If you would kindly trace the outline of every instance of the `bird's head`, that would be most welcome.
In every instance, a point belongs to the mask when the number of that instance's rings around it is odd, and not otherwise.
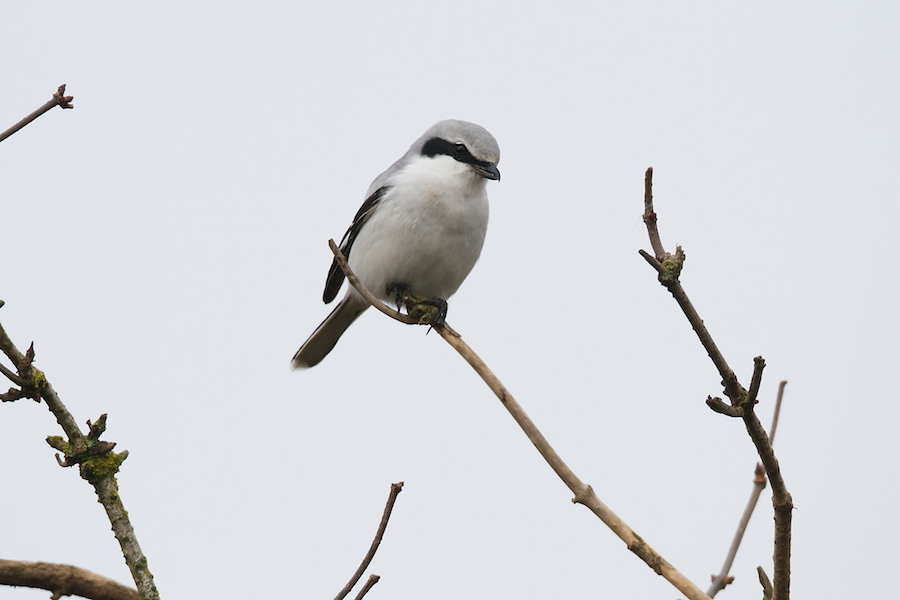
[[[476,124],[459,120],[447,120],[439,122],[426,131],[417,143],[421,145],[421,155],[431,157],[446,155],[461,163],[467,164],[478,175],[491,180],[500,180],[500,173],[497,167],[500,157],[500,151],[496,139],[484,128]]]

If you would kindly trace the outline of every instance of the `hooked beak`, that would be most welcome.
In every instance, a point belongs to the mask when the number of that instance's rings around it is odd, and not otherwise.
[[[495,164],[486,162],[478,164],[472,164],[472,167],[475,172],[489,180],[499,181],[501,177],[500,171]]]

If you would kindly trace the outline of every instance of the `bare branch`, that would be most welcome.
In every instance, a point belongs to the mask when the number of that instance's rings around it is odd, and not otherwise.
[[[774,444],[774,439],[779,417],[784,392],[787,381],[784,380],[780,382],[776,400],[772,423],[769,435],[771,443]]]
[[[654,215],[647,227],[652,245],[660,244],[657,256],[659,266],[653,265],[660,274],[659,280],[670,292],[683,311],[721,376],[726,390],[726,394],[734,403],[743,396],[744,391],[737,382],[737,378],[716,345],[680,283],[679,277],[685,258],[682,248],[677,246],[675,255],[670,254],[663,249],[659,241],[651,189],[652,183],[652,168],[647,170],[645,177],[645,223],[649,214]],[[647,260],[649,255],[644,251],[638,251]]]
[[[0,143],[36,119],[56,106],[59,106],[64,109],[68,109],[75,108],[70,104],[74,96],[64,96],[66,85],[63,83],[53,95],[51,99],[42,106],[24,118],[12,127],[0,134]]]
[[[770,439],[756,415],[753,403],[746,402],[743,418],[747,431],[755,445],[772,487],[775,525],[774,551],[773,555],[774,573],[773,596],[774,600],[788,600],[790,591],[791,524],[793,505],[791,496],[787,490]],[[756,357],[754,375],[761,372],[764,362],[761,357]]]
[[[0,585],[29,587],[51,591],[55,596],[72,595],[95,600],[140,600],[137,591],[91,571],[70,565],[40,562],[13,561],[0,559]]]
[[[761,356],[754,359],[754,372],[749,393],[744,389],[722,355],[681,285],[679,278],[684,260],[684,252],[678,246],[674,257],[662,250],[663,259],[659,261],[665,270],[658,269],[660,283],[670,291],[688,319],[721,376],[725,391],[733,407],[742,408],[741,416],[751,439],[756,447],[766,473],[772,485],[776,527],[774,545],[774,600],[788,600],[790,585],[790,524],[793,505],[790,495],[787,491],[770,440],[755,413],[754,408],[765,362]],[[655,216],[647,226],[651,244],[655,246],[659,239],[650,185],[647,179],[652,178],[652,169],[648,169],[645,178],[645,223],[648,212]],[[724,402],[708,399],[707,404],[716,411],[731,416],[736,416]],[[647,258],[647,253],[642,251],[641,255]]]
[[[487,366],[462,339],[460,335],[446,324],[435,329],[473,368],[491,389],[550,466],[574,494],[573,502],[583,504],[599,518],[639,557],[658,574],[662,576],[691,600],[708,600],[708,596],[653,549],[598,498],[590,486],[582,482],[571,470],[551,446],[512,395]],[[390,317],[395,318],[396,312],[385,306],[363,287],[344,260],[338,259],[339,264],[350,282],[364,298]],[[340,251],[333,242],[329,245],[337,258]]]
[[[355,600],[361,600],[372,587],[380,580],[380,576],[374,574],[369,576],[369,578],[355,598]]]
[[[774,564],[774,600],[788,600],[790,587],[791,524],[793,505],[791,496],[787,490],[781,473],[779,464],[767,434],[756,416],[752,404],[747,404],[743,418],[747,430],[757,449],[772,487],[775,524],[775,531],[773,560]]]
[[[368,552],[357,570],[346,585],[335,598],[335,600],[343,600],[349,593],[358,581],[368,567],[376,552],[380,544],[397,497],[402,490],[404,483],[400,482],[391,485],[390,495],[386,504],[380,524],[375,537]],[[371,576],[357,598],[361,598],[378,580],[378,575]]]
[[[761,493],[766,484],[765,474],[761,465],[757,464],[755,471],[753,490],[742,515],[731,545],[720,573],[712,578],[712,583],[707,592],[708,596],[713,597],[734,579],[728,575],[732,566],[743,537]]]
[[[720,591],[731,582],[732,578],[728,577],[732,565],[753,512],[767,481],[763,467],[757,462],[754,474],[753,489],[743,514],[739,522],[736,532],[722,568],[719,574],[712,577],[712,583],[706,594],[713,598]],[[780,381],[769,438],[774,445],[774,437],[778,422],[786,381]],[[712,399],[708,399],[708,405]]]

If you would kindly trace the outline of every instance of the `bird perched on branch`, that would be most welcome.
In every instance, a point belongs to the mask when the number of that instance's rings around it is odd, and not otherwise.
[[[438,309],[433,325],[441,326],[447,309],[446,300],[455,293],[478,259],[485,239],[489,213],[486,185],[488,180],[499,180],[499,147],[493,136],[478,124],[458,120],[444,120],[429,128],[402,157],[373,181],[366,194],[366,198],[339,245],[351,268],[365,287],[381,300],[399,303],[406,293],[424,298]],[[369,306],[351,285],[343,299],[293,356],[292,368],[305,369],[318,364],[334,347],[341,335]],[[323,299],[326,304],[335,299],[345,277],[335,259],[328,273]]]

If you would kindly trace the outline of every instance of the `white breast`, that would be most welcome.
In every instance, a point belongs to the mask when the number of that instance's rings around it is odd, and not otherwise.
[[[388,180],[390,188],[360,232],[352,247],[349,264],[366,287],[382,300],[392,300],[386,288],[398,283],[408,285],[414,293],[430,298],[448,299],[457,290],[479,257],[485,237],[489,213],[485,179],[475,173],[467,166],[447,156],[437,156],[433,158],[422,157],[415,160]]]

